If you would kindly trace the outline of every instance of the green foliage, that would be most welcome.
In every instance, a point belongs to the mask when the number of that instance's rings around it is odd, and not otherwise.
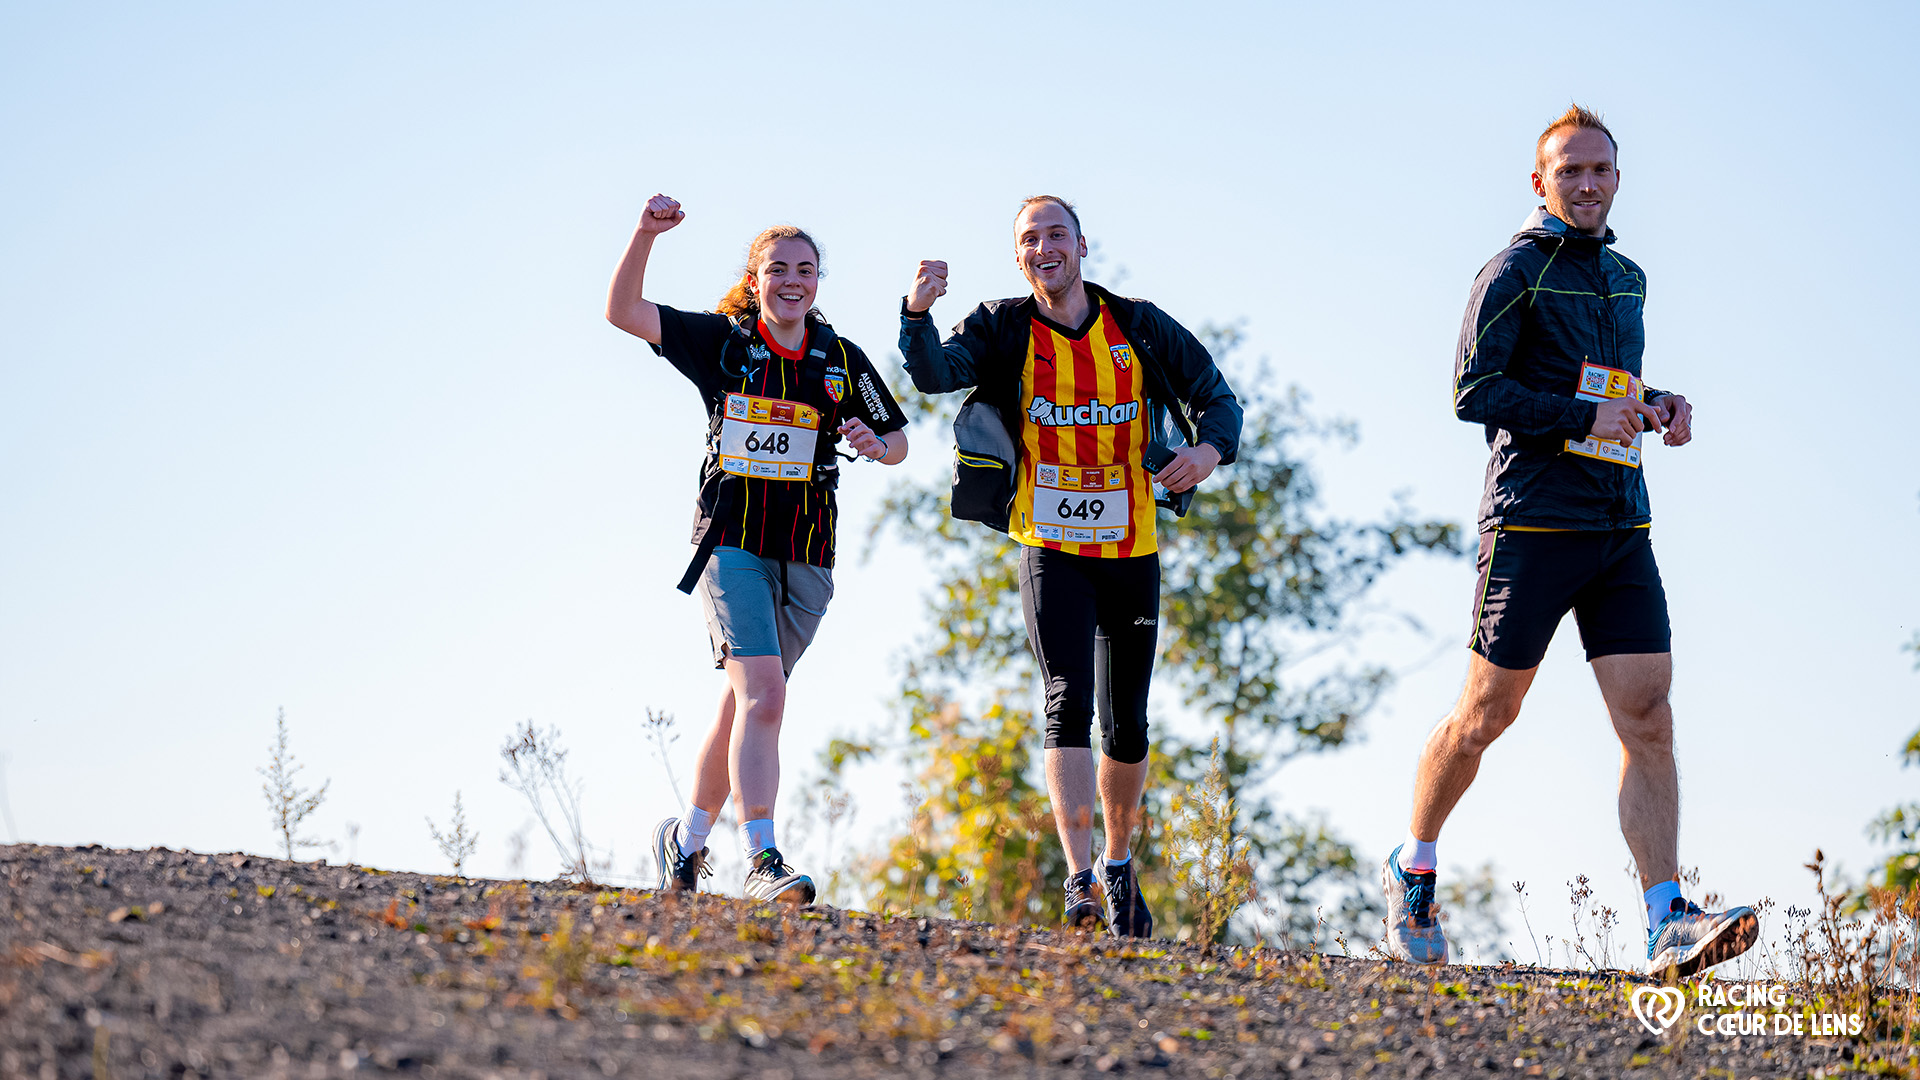
[[[1004,694],[972,716],[959,703],[909,692],[910,730],[915,741],[913,791],[927,794],[914,798],[910,831],[898,837],[867,868],[877,888],[875,903],[910,910],[926,906],[961,917],[996,922],[1047,921],[1060,916],[1060,900],[1047,885],[1065,879],[1065,857],[1053,837],[1047,797],[1034,780],[1034,716],[1030,710],[1014,707]]]
[[[1285,945],[1311,944],[1328,902],[1344,927],[1360,928],[1377,915],[1371,882],[1351,848],[1321,822],[1281,814],[1260,784],[1290,758],[1343,746],[1392,678],[1385,666],[1334,664],[1329,652],[1360,632],[1359,602],[1380,574],[1415,550],[1458,555],[1460,530],[1451,523],[1415,520],[1400,506],[1375,522],[1353,523],[1321,515],[1303,447],[1308,441],[1352,440],[1351,427],[1315,420],[1296,390],[1271,398],[1264,368],[1232,378],[1247,413],[1239,459],[1204,484],[1184,521],[1163,514],[1158,523],[1163,572],[1161,658],[1156,675],[1208,729],[1205,738],[1191,738],[1166,721],[1166,689],[1159,692],[1142,826],[1133,843],[1142,893],[1166,928],[1207,919],[1210,937],[1232,916],[1203,911],[1177,880],[1169,854],[1174,797],[1215,767],[1226,833],[1244,846],[1240,860],[1258,868],[1258,887],[1287,909],[1269,929]],[[944,476],[931,484],[898,483],[885,499],[869,540],[887,532],[918,552],[937,582],[926,599],[931,632],[902,672],[902,700],[911,736],[823,757],[830,777],[852,760],[883,754],[897,757],[913,777],[912,825],[867,867],[879,884],[871,902],[977,918],[1058,920],[1065,867],[1038,772],[1037,672],[1027,644],[1017,582],[1018,545],[996,531],[950,518]],[[904,389],[897,395],[914,419],[934,426],[921,444],[944,445],[957,396],[932,399]],[[1242,336],[1235,327],[1207,327],[1199,335],[1228,372]]]
[[[1189,785],[1184,795],[1174,797],[1171,851],[1181,887],[1197,921],[1194,936],[1200,941],[1203,956],[1209,955],[1215,942],[1225,935],[1229,919],[1253,896],[1253,868],[1248,860],[1246,840],[1236,835],[1235,809],[1220,758],[1217,738],[1210,748],[1208,768],[1199,786]]]
[[[1439,895],[1441,915],[1456,962],[1490,963],[1505,956],[1507,943],[1506,930],[1499,913],[1505,888],[1497,879],[1493,863],[1486,862],[1472,871],[1455,871],[1441,876]],[[1602,945],[1603,954],[1611,950]]]
[[[1877,884],[1897,892],[1920,890],[1920,801],[1893,806],[1874,820],[1869,827],[1869,834],[1876,839],[1894,846],[1896,850],[1879,870]],[[1916,729],[1903,747],[1903,766],[1920,766],[1920,729]],[[1916,655],[1915,667],[1920,670],[1920,632],[1905,648]]]

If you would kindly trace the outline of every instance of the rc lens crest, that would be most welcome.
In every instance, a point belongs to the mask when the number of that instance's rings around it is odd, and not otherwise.
[[[1119,370],[1129,370],[1132,360],[1130,345],[1122,343],[1110,346],[1110,351],[1113,362]]]
[[[838,403],[842,401],[847,389],[847,376],[844,368],[836,366],[827,368],[825,375],[825,384],[827,392],[833,402]]]

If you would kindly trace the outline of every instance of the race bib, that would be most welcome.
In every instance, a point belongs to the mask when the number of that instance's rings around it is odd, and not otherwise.
[[[1599,402],[1629,396],[1643,401],[1644,385],[1640,379],[1626,371],[1588,362],[1583,364],[1575,390],[1575,396],[1581,400]],[[1565,446],[1567,452],[1637,468],[1641,465],[1640,439],[1638,435],[1628,444],[1599,439],[1590,434],[1582,441],[1567,440]]]
[[[1123,541],[1128,537],[1132,522],[1128,465],[1078,466],[1037,463],[1033,504],[1033,533],[1042,539],[1067,542],[1100,543]]]
[[[720,436],[719,458],[722,471],[755,478],[802,481],[811,480],[821,417],[817,409],[802,403],[735,393],[727,396]]]

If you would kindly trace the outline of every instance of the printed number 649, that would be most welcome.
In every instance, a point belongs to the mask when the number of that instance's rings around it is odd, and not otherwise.
[[[1057,509],[1059,516],[1063,519],[1073,518],[1081,520],[1098,519],[1105,510],[1105,501],[1098,499],[1083,499],[1076,504],[1063,496]]]

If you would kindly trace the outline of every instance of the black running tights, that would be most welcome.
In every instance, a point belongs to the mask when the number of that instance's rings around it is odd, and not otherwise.
[[[1147,702],[1157,638],[1159,563],[1157,554],[1108,559],[1028,546],[1021,553],[1020,590],[1027,631],[1045,685],[1046,747],[1091,747],[1091,724],[1097,708],[1106,756],[1124,764],[1138,763],[1147,757]]]

